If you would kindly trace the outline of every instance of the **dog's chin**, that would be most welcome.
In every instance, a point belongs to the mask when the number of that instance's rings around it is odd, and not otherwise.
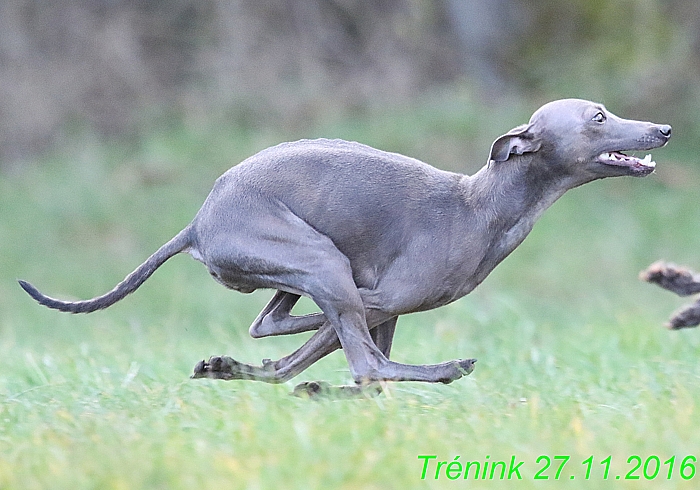
[[[613,151],[611,152],[605,152],[601,154],[596,158],[596,162],[605,166],[607,170],[612,171],[613,175],[625,176],[644,177],[649,175],[655,171],[656,163],[651,159],[651,155],[647,154],[643,159],[633,156],[629,156],[619,151]]]

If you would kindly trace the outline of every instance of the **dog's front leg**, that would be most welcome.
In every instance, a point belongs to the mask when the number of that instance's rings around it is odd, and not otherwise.
[[[213,356],[207,361],[201,361],[195,366],[192,378],[208,378],[228,380],[243,379],[261,381],[271,383],[283,383],[294,377],[314,363],[340,347],[336,334],[330,324],[326,323],[305,343],[293,353],[276,361],[264,360],[262,366],[255,366],[238,362],[227,356]]]
[[[260,338],[268,336],[285,335],[294,334],[314,330],[318,330],[326,320],[324,313],[316,313],[300,316],[295,316],[291,314],[291,310],[301,297],[299,295],[279,290],[278,290],[272,298],[254,321],[249,330],[250,335],[254,338]]]

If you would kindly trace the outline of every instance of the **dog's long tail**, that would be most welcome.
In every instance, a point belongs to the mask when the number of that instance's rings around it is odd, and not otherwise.
[[[18,281],[21,287],[34,299],[42,305],[65,312],[76,313],[90,313],[110,306],[136,290],[152,275],[155,270],[171,257],[189,248],[192,244],[190,227],[188,226],[172,239],[162,246],[142,264],[109,292],[101,296],[87,300],[74,302],[57,300],[44,295],[29,283],[21,280]]]

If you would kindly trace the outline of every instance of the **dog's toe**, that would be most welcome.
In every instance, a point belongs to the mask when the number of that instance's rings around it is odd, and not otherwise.
[[[195,379],[196,378],[205,377],[208,365],[207,364],[204,360],[200,360],[195,366],[191,378]]]
[[[475,363],[477,362],[477,359],[464,359],[459,361],[458,360],[459,368],[463,371],[463,375],[468,375],[472,373],[475,367]]]
[[[291,394],[294,396],[304,398],[317,398],[329,393],[331,386],[329,383],[321,381],[312,381],[310,382],[304,382],[295,386]]]

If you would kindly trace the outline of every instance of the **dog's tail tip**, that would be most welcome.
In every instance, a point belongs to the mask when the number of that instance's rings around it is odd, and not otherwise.
[[[17,279],[17,281],[24,291],[28,293],[32,298],[38,301],[41,296],[41,294],[33,285],[26,281],[19,279]]]
[[[39,290],[30,283],[26,281],[18,279],[18,283],[27,294],[40,304],[49,308],[65,312],[75,313],[82,312],[82,310],[74,307],[75,303],[59,301],[49,297],[40,292]]]

